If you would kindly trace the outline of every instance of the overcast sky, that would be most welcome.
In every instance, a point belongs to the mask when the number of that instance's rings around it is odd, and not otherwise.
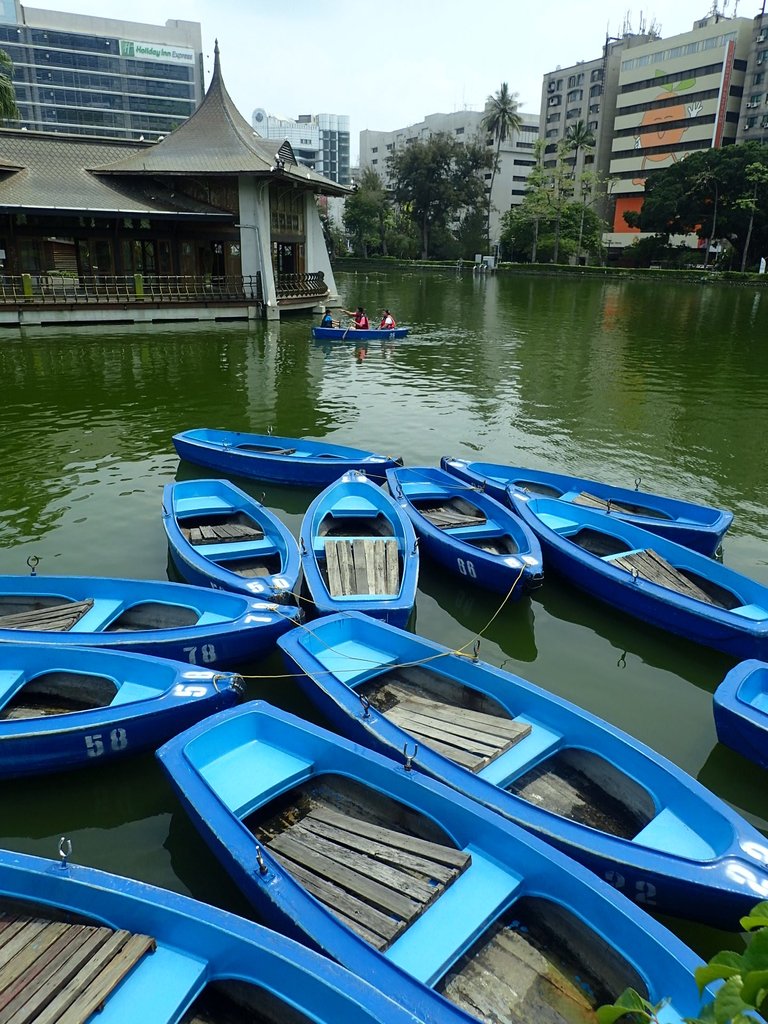
[[[225,83],[240,112],[250,121],[254,108],[293,118],[302,113],[349,114],[351,121],[353,159],[358,152],[358,133],[365,128],[388,131],[421,121],[429,113],[482,108],[486,97],[505,81],[518,96],[521,110],[538,113],[542,78],[547,71],[599,56],[606,35],[621,35],[626,20],[634,32],[655,22],[664,37],[691,30],[694,20],[710,12],[714,0],[641,0],[642,8],[629,9],[629,0],[480,0],[387,0],[375,3],[365,0],[179,0],[39,0],[27,6],[160,24],[175,18],[201,22],[207,84],[212,69],[214,39],[218,37]],[[717,0],[720,11],[750,18],[757,15],[761,0]]]

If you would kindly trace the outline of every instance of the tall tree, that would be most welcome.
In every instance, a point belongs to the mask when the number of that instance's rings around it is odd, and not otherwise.
[[[522,126],[522,119],[518,112],[517,93],[509,93],[508,83],[503,82],[495,95],[489,95],[486,101],[485,110],[481,123],[482,128],[488,133],[492,135],[496,143],[495,157],[493,161],[490,189],[487,200],[488,206],[487,212],[486,233],[488,243],[490,248],[490,222],[492,209],[493,189],[495,178],[499,163],[500,145],[515,131],[519,132]]]
[[[14,88],[12,80],[13,70],[12,60],[5,51],[0,50],[0,122],[16,119],[20,116],[16,102]]]
[[[594,134],[583,120],[578,120],[570,126],[566,134],[565,139],[567,149],[574,153],[574,175],[579,184],[579,191],[581,191],[581,174],[582,170],[579,165],[579,155],[593,149],[595,144]]]
[[[386,191],[377,173],[372,169],[365,169],[356,192],[346,199],[343,217],[345,227],[350,234],[355,252],[365,258],[369,256],[369,248],[379,248],[386,255],[385,226],[390,206]]]
[[[429,258],[432,238],[445,233],[456,226],[462,212],[480,204],[483,186],[478,172],[489,164],[483,147],[473,143],[461,144],[442,132],[422,141],[416,141],[397,151],[389,159],[395,199],[417,225],[421,239],[421,259]]]

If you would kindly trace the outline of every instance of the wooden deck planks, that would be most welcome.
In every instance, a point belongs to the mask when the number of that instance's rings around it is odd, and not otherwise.
[[[105,1001],[109,994],[145,954],[154,948],[154,940],[147,936],[137,935],[103,926],[76,924],[21,915],[0,931],[0,1024],[84,1024]]]
[[[306,815],[267,841],[266,845],[303,886],[354,930],[382,950],[430,905],[470,862],[469,853],[380,826],[342,812],[324,803],[316,803]]]
[[[376,538],[332,539],[326,538],[324,545],[329,594],[333,597],[360,595],[395,595],[399,592],[400,578],[398,545],[396,538]]]
[[[252,540],[261,540],[264,536],[263,530],[257,526],[249,526],[236,522],[224,523],[218,524],[204,524],[189,526],[180,525],[181,532],[189,541],[193,545],[216,543],[234,543]]]
[[[701,601],[716,607],[723,606],[684,575],[651,548],[611,559],[611,564],[630,572],[636,570],[639,576],[646,580],[696,600]]]
[[[69,630],[94,604],[93,599],[86,599],[78,602],[69,602],[0,616],[0,629],[8,628],[30,630],[41,630],[63,632]]]
[[[484,525],[487,520],[485,515],[478,509],[474,508],[470,511],[465,511],[452,505],[450,501],[432,504],[419,503],[415,506],[417,510],[428,522],[442,530],[472,526]]]
[[[630,514],[635,514],[635,510],[616,501],[604,499],[587,492],[582,492],[574,498],[572,503],[586,507],[598,509],[605,511],[611,510],[616,512]]]

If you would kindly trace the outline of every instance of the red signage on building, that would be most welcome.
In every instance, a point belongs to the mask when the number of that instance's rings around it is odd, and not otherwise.
[[[712,141],[712,148],[721,148],[725,125],[730,86],[733,68],[735,48],[734,40],[730,40],[726,45],[725,50],[718,102],[718,108]]]

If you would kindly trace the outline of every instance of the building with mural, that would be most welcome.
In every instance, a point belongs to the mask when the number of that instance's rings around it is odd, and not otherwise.
[[[196,22],[168,20],[163,27],[104,17],[93,17],[26,7],[16,0],[0,0],[0,46],[13,60],[13,83],[20,119],[13,126],[30,130],[149,141],[168,134],[193,113],[204,95],[201,26]]]
[[[694,151],[734,144],[737,139],[750,51],[753,46],[754,20],[743,18],[726,19],[714,14],[695,23],[691,32],[664,39],[658,39],[623,53],[618,80],[609,172],[611,194],[615,202],[612,226],[606,240],[610,246],[622,247],[632,242],[638,232],[627,225],[624,214],[641,210],[646,176],[653,170],[668,168]]]

